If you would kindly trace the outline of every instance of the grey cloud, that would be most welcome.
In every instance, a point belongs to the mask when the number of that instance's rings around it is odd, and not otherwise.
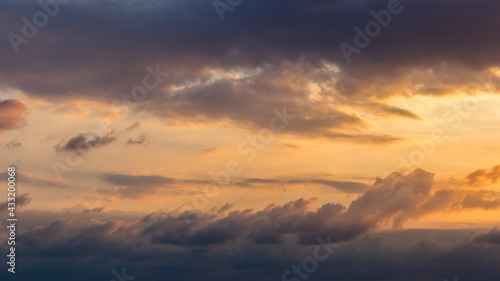
[[[135,145],[135,144],[139,145],[143,145],[146,140],[146,135],[142,134],[144,135],[140,135],[137,139],[129,139],[127,142],[127,144],[131,145]]]
[[[260,179],[255,178],[242,181],[236,183],[236,185],[243,187],[250,187],[279,185],[281,186],[297,184],[311,184],[332,187],[342,192],[349,193],[361,193],[368,189],[369,185],[362,183],[358,182],[342,181],[335,181],[320,179],[291,180],[284,180],[264,179]]]
[[[140,122],[136,122],[128,126],[125,130],[125,132],[129,132],[138,128],[142,125],[141,124]]]
[[[15,201],[16,207],[23,207],[28,205],[31,201],[31,199],[28,193],[23,193],[25,194],[18,195],[15,199]],[[6,211],[8,206],[8,202],[11,202],[7,200],[8,201],[1,202],[0,205],[0,211]],[[17,211],[19,211],[18,209]]]
[[[192,214],[196,219],[193,225],[181,227],[183,235],[179,235],[180,229],[173,228],[170,217],[158,222],[151,228],[145,230],[157,243],[190,246],[227,243],[234,240],[243,239],[261,243],[267,242],[280,243],[284,241],[293,241],[305,244],[315,243],[316,236],[332,235],[332,241],[345,241],[373,231],[383,225],[399,228],[407,222],[436,212],[451,211],[459,211],[470,208],[483,209],[500,209],[495,194],[482,191],[469,191],[441,189],[435,183],[432,174],[422,170],[416,170],[406,175],[395,173],[384,179],[379,179],[367,190],[346,208],[342,205],[329,203],[314,211],[309,211],[314,201],[301,199],[281,206],[271,205],[264,210],[255,212],[251,210],[237,211],[230,212],[227,217],[212,221],[213,217],[201,216],[196,212]],[[246,184],[275,184],[275,180],[250,179]],[[332,185],[339,189],[339,183],[319,181],[320,184]],[[352,186],[348,185],[343,187],[352,191]]]
[[[166,177],[158,176],[138,176],[115,174],[105,174],[101,176],[103,180],[111,184],[119,186],[118,192],[122,195],[127,197],[136,198],[142,197],[157,191],[161,188],[165,186],[171,185],[176,183],[175,179]]]
[[[70,186],[69,182],[49,179],[40,177],[38,176],[27,173],[21,172],[17,172],[16,175],[16,181],[21,182],[19,183],[31,185],[37,187],[66,187]],[[8,177],[8,172],[3,172],[5,173],[0,173],[0,180],[6,182]]]
[[[500,230],[499,228],[495,228],[486,233],[480,234],[479,234],[475,237],[473,241],[477,243],[483,243],[496,244],[500,244]]]
[[[321,98],[334,97],[355,100],[382,100],[390,96],[429,95],[437,96],[464,92],[474,94],[475,89],[494,91],[477,77],[500,64],[497,51],[500,41],[494,35],[498,29],[495,15],[491,13],[499,4],[491,0],[474,3],[468,1],[436,3],[432,1],[405,2],[402,15],[394,16],[391,23],[351,64],[347,64],[338,46],[341,41],[351,42],[354,36],[353,27],[362,26],[371,20],[370,10],[386,9],[387,1],[295,1],[270,5],[265,0],[246,3],[231,14],[231,24],[220,24],[211,4],[200,1],[178,4],[159,1],[142,2],[90,1],[73,1],[34,39],[22,46],[19,55],[14,56],[8,43],[0,47],[2,63],[0,84],[37,96],[53,100],[86,98],[111,102],[138,85],[146,74],[145,67],[159,63],[163,71],[171,73],[137,110],[147,111],[172,122],[185,121],[209,122],[231,119],[245,126],[267,127],[272,108],[287,106],[298,118],[287,128],[287,132],[308,137],[319,137],[373,144],[396,142],[399,137],[380,135],[368,129],[362,119],[349,112],[322,108],[320,102],[307,111],[301,109],[309,99],[309,82],[322,83]],[[37,7],[36,1],[15,2],[7,1],[2,3],[2,25],[3,34],[21,29],[21,16],[30,15]],[[386,105],[380,108],[381,114],[416,119],[417,115],[407,110]],[[219,73],[240,73],[240,78],[222,77]],[[258,13],[260,22],[253,20]]]
[[[97,208],[87,209],[83,210],[83,213],[87,213],[85,214],[92,213],[99,213],[103,211],[105,207],[101,207]]]
[[[91,136],[87,134],[81,134],[74,137],[64,143],[64,142],[57,145],[53,148],[58,152],[73,152],[79,154],[77,155],[82,155],[90,151],[91,149],[107,145],[116,141],[117,137],[111,135],[101,136]]]
[[[119,221],[99,221],[72,217],[53,221],[48,224],[31,229],[19,234],[26,247],[19,247],[19,254],[25,257],[24,270],[15,273],[24,280],[67,280],[70,276],[77,281],[111,278],[110,272],[112,268],[119,269],[125,266],[127,274],[149,280],[201,280],[221,280],[225,281],[236,280],[248,281],[257,279],[268,281],[280,279],[284,271],[294,265],[301,265],[305,257],[312,256],[316,245],[278,244],[250,244],[244,241],[231,244],[205,248],[196,247],[188,251],[177,248],[152,244],[139,230],[155,225],[154,222],[123,223]],[[309,277],[322,281],[335,279],[343,281],[358,280],[382,281],[387,280],[441,280],[459,275],[459,280],[497,280],[497,261],[500,257],[498,253],[496,244],[476,243],[468,238],[477,234],[477,230],[414,229],[416,230],[390,231],[381,233],[365,235],[343,244],[334,250],[328,259],[320,263],[316,271],[310,273]],[[55,261],[64,265],[54,274],[43,268]],[[0,272],[1,277],[7,276],[7,272]],[[7,250],[6,246],[2,244],[0,250]],[[169,224],[176,224],[176,220],[171,220]],[[295,209],[292,205],[288,211]],[[204,239],[214,239],[209,236]],[[144,263],[149,264],[146,269]]]

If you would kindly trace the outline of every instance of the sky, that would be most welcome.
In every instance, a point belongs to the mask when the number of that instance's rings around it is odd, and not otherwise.
[[[7,190],[8,167],[15,167],[17,184],[16,273],[0,270],[1,280],[43,281],[48,280],[296,280],[497,280],[500,240],[500,159],[500,73],[498,1],[444,0],[287,0],[182,0],[5,0],[0,2],[0,180],[5,191],[0,193],[3,230],[0,234],[0,252],[8,255]]]

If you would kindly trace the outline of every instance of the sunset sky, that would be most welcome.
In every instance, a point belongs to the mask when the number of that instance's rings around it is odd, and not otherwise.
[[[500,70],[499,1],[443,0],[375,0],[307,0],[269,1],[132,0],[0,1],[0,149],[3,225],[6,219],[7,167],[17,167],[18,261],[17,274],[0,271],[0,280],[120,280],[115,274],[123,269],[137,280],[445,280],[498,280],[500,253]],[[305,276],[290,269],[312,256],[320,238],[338,247]],[[8,233],[0,232],[0,250],[5,257]],[[47,23],[35,26],[37,15],[46,14]],[[346,55],[345,45],[357,51]]]

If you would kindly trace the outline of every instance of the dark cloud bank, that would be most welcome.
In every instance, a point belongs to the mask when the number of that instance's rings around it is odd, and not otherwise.
[[[140,219],[112,219],[100,208],[89,209],[79,213],[69,214],[60,213],[58,219],[48,221],[37,219],[37,212],[27,211],[22,217],[30,227],[23,227],[18,234],[18,254],[24,261],[16,276],[22,280],[106,280],[112,279],[111,270],[126,267],[127,274],[136,276],[137,280],[280,280],[283,272],[312,254],[318,237],[342,244],[328,259],[320,264],[318,270],[311,274],[311,280],[439,280],[460,276],[460,280],[498,280],[497,264],[499,257],[499,229],[487,230],[396,230],[405,223],[435,212],[459,211],[469,207],[465,205],[466,197],[479,191],[463,191],[443,190],[430,173],[418,169],[405,176],[395,173],[384,180],[380,179],[348,207],[332,203],[315,208],[313,200],[302,199],[283,205],[271,205],[262,210],[230,211],[233,206],[227,205],[214,212],[200,212],[180,214],[159,212],[150,214]],[[108,180],[119,182],[125,180],[124,176],[109,175]],[[475,205],[475,209],[490,209],[489,203]],[[2,272],[0,276],[4,277],[8,273]],[[2,242],[1,251],[6,250]]]
[[[305,137],[318,137],[371,144],[392,143],[399,140],[398,136],[380,134],[372,130],[366,121],[354,113],[330,106],[329,96],[342,103],[351,103],[384,118],[411,118],[417,122],[421,118],[410,110],[387,105],[383,99],[392,96],[427,95],[437,96],[464,93],[473,94],[475,90],[497,91],[496,86],[487,85],[479,76],[498,66],[500,41],[497,32],[500,26],[497,20],[498,1],[432,0],[402,1],[403,12],[393,16],[390,24],[359,54],[354,55],[352,64],[347,63],[339,47],[343,41],[353,44],[356,26],[363,28],[372,19],[371,10],[387,9],[387,0],[359,1],[335,0],[245,1],[232,12],[226,14],[224,22],[220,22],[211,2],[199,0],[189,1],[110,1],[77,0],[61,6],[58,14],[27,43],[19,46],[20,51],[16,56],[6,35],[0,45],[0,86],[21,90],[30,95],[53,101],[73,99],[92,99],[110,103],[124,94],[129,95],[134,86],[141,85],[148,72],[146,66],[155,72],[169,72],[168,76],[150,80],[159,83],[134,110],[147,112],[167,122],[205,122],[232,120],[246,127],[268,127],[273,108],[282,109],[285,105],[296,117],[287,128],[287,132]],[[35,1],[1,1],[0,6],[0,34],[21,33],[23,15],[28,18],[41,9]],[[315,101],[309,102],[310,84],[322,85]],[[12,128],[23,120],[10,120],[3,128]]]

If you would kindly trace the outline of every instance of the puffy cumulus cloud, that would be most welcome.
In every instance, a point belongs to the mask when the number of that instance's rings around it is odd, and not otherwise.
[[[190,247],[225,243],[237,240],[250,241],[257,244],[278,244],[287,240],[293,242],[293,236],[297,233],[312,231],[308,228],[316,229],[318,223],[326,223],[329,218],[333,218],[342,212],[344,207],[338,204],[328,204],[315,211],[308,212],[312,207],[314,199],[308,200],[301,199],[284,205],[271,205],[261,211],[255,212],[251,210],[233,211],[223,218],[213,220],[214,216],[202,213],[184,214],[179,218],[168,216],[162,219],[161,214],[155,218],[155,222],[143,230],[143,234],[151,235],[153,243],[179,245]],[[188,215],[190,223],[186,225],[185,219]]]
[[[63,99],[93,99],[111,103],[123,93],[127,95],[149,75],[149,83],[159,83],[135,109],[153,114],[171,124],[182,122],[217,122],[223,120],[237,121],[241,126],[268,127],[272,109],[285,107],[297,117],[287,127],[287,132],[308,137],[318,137],[366,143],[390,143],[398,140],[397,136],[386,135],[370,127],[369,122],[351,111],[341,110],[333,102],[361,102],[357,107],[384,116],[419,119],[419,115],[406,108],[396,108],[386,103],[384,99],[394,96],[426,95],[439,96],[459,93],[498,92],[497,76],[500,57],[497,52],[500,42],[494,35],[499,27],[493,12],[500,5],[497,1],[489,0],[476,3],[469,1],[435,3],[429,0],[404,3],[402,15],[393,15],[391,24],[348,64],[338,46],[341,41],[352,43],[355,25],[361,27],[373,19],[369,12],[387,8],[387,1],[308,1],[294,0],[271,5],[263,0],[246,3],[226,17],[230,24],[220,23],[211,3],[196,1],[183,3],[159,1],[104,1],[71,1],[45,31],[44,35],[19,46],[20,55],[14,56],[10,44],[0,45],[0,85],[21,90],[27,94],[57,101]],[[0,3],[0,31],[21,33],[21,18],[40,8],[35,0],[22,2],[8,1]],[[160,71],[171,73],[168,77],[156,78],[157,64]],[[312,101],[312,105],[306,110],[303,105]]]
[[[201,274],[204,280],[279,280],[285,271],[293,265],[301,265],[304,259],[313,255],[316,245],[278,244],[251,244],[245,243],[227,244],[209,248],[194,247],[188,250],[173,246],[161,246],[150,243],[143,233],[136,231],[149,226],[147,222],[128,223],[124,221],[110,220],[111,221],[85,220],[74,218],[57,219],[49,224],[18,234],[26,246],[17,248],[16,254],[25,257],[24,270],[19,270],[17,274],[24,280],[66,280],[70,276],[77,281],[113,278],[110,270],[115,269],[119,272],[125,266],[127,275],[150,280],[200,280]],[[469,238],[476,235],[475,230],[436,230],[422,229],[387,232],[366,235],[342,244],[331,253],[328,258],[320,263],[316,271],[307,273],[308,277],[317,280],[371,280],[376,281],[389,280],[408,280],[409,276],[417,280],[440,280],[454,275],[466,279],[497,280],[497,262],[500,257],[496,244],[476,243]],[[61,265],[56,274],[50,274],[52,270],[43,269],[55,262]],[[5,243],[1,243],[0,250],[7,250]],[[0,276],[5,278],[8,273],[1,271]]]
[[[47,220],[37,211],[22,212],[23,217],[30,227],[21,229],[17,236],[27,247],[19,247],[19,255],[26,258],[25,269],[19,272],[20,278],[31,280],[35,271],[39,280],[67,280],[67,276],[74,275],[77,281],[109,276],[111,269],[126,266],[128,274],[151,280],[198,280],[201,272],[206,280],[275,280],[294,264],[301,264],[305,257],[312,256],[318,236],[329,242],[343,241],[342,247],[336,249],[314,274],[316,280],[361,280],[405,280],[410,272],[418,281],[453,275],[491,280],[497,268],[498,252],[498,229],[487,232],[471,230],[420,230],[386,231],[434,212],[460,211],[468,207],[465,198],[485,191],[448,189],[435,182],[431,173],[421,170],[416,170],[406,175],[395,173],[384,179],[379,179],[347,207],[332,202],[317,208],[315,199],[301,199],[282,205],[271,205],[261,210],[231,210],[232,204],[226,204],[209,212],[166,212],[160,211],[140,217],[136,214],[104,210],[99,207],[80,209],[70,214],[66,211],[59,213],[49,212],[44,215],[55,219]],[[168,177],[130,178],[120,175],[108,175],[108,181],[133,186],[145,181],[154,184],[170,184]],[[50,263],[64,264],[55,276],[42,269]],[[488,204],[479,203],[479,208],[490,208]],[[491,202],[493,194],[482,194]],[[0,243],[0,250],[6,250],[6,243]],[[111,212],[120,219],[110,217]]]
[[[448,189],[435,183],[431,173],[421,170],[416,170],[406,175],[395,173],[384,179],[379,179],[347,208],[341,205],[332,203],[326,204],[316,210],[311,206],[313,201],[301,199],[281,206],[271,205],[264,210],[256,212],[249,210],[231,212],[227,217],[213,221],[197,214],[190,214],[196,217],[195,222],[188,227],[183,226],[181,237],[177,229],[172,229],[172,224],[168,223],[171,218],[157,224],[154,228],[145,231],[154,235],[154,240],[158,243],[181,245],[216,244],[241,239],[262,243],[280,243],[284,241],[294,241],[305,244],[316,243],[316,236],[332,235],[332,241],[345,241],[382,228],[400,228],[407,222],[435,212],[461,211],[465,209],[483,209],[487,210],[500,208],[498,194],[484,191],[456,190]],[[272,184],[276,181],[254,179],[247,182]],[[162,231],[160,224],[169,225],[169,230]],[[208,238],[205,240],[197,240],[202,237]]]
[[[5,130],[10,130],[19,128],[25,125],[28,110],[25,104],[20,101],[16,99],[8,99],[6,100],[0,101],[0,131]]]
[[[317,209],[313,207],[314,200],[301,199],[284,205],[271,205],[260,211],[247,210],[230,212],[226,217],[220,218],[198,212],[182,214],[183,218],[193,222],[186,226],[181,219],[168,214],[162,219],[160,214],[155,216],[156,222],[142,232],[151,236],[154,243],[167,244],[190,247],[204,245],[220,244],[242,240],[257,243],[277,244],[290,241],[306,244],[315,243],[318,236],[331,235],[334,241],[345,241],[379,229],[401,227],[407,222],[435,212],[461,211],[465,209],[499,209],[498,194],[483,191],[455,190],[447,189],[436,184],[431,173],[421,170],[416,170],[406,175],[395,173],[384,179],[380,179],[347,207],[332,203],[326,204]],[[253,179],[246,183],[275,184],[275,180],[265,180]]]
[[[300,243],[315,243],[315,237],[329,232],[338,241],[348,240],[363,234],[382,228],[402,227],[405,223],[435,212],[458,212],[471,209],[488,210],[500,209],[500,194],[492,191],[455,189],[444,183],[434,183],[434,174],[421,170],[416,170],[408,174],[394,173],[383,180],[379,178],[371,187],[359,182],[337,181],[318,179],[301,180],[249,179],[235,182],[233,186],[245,188],[270,188],[299,185],[308,185],[326,188],[332,188],[344,193],[358,193],[362,194],[347,207],[332,203],[327,204],[316,210],[312,206],[312,201],[303,199],[280,206],[271,205],[264,210],[256,212],[252,210],[234,211],[221,221],[213,220],[213,216],[205,216],[198,212],[188,212],[182,216],[187,219],[193,215],[199,218],[188,228],[184,228],[185,237],[179,241],[157,238],[157,241],[188,246],[200,230],[197,228],[206,227],[215,231],[218,225],[234,224],[233,235],[228,240],[249,239],[251,230],[253,236],[267,235],[270,241],[296,240]],[[196,180],[186,180],[154,175],[135,175],[105,174],[100,177],[114,187],[93,192],[106,197],[122,197],[138,199],[163,193],[174,194],[190,193],[185,187],[193,185],[206,185],[210,181]],[[269,220],[270,213],[279,213],[283,210],[290,210],[293,205],[296,212],[302,214],[292,220],[297,229],[285,228],[279,222],[287,221],[284,216],[282,220]],[[318,222],[315,226],[307,227],[299,225],[299,216],[319,216]],[[262,222],[262,229],[254,228],[254,221]],[[329,213],[326,216],[325,210],[337,210],[338,214]],[[172,218],[169,213],[164,224]],[[171,229],[172,234],[179,229]],[[224,235],[228,235],[226,231],[221,231]],[[155,233],[160,238],[162,233]],[[220,241],[227,241],[221,237]]]

